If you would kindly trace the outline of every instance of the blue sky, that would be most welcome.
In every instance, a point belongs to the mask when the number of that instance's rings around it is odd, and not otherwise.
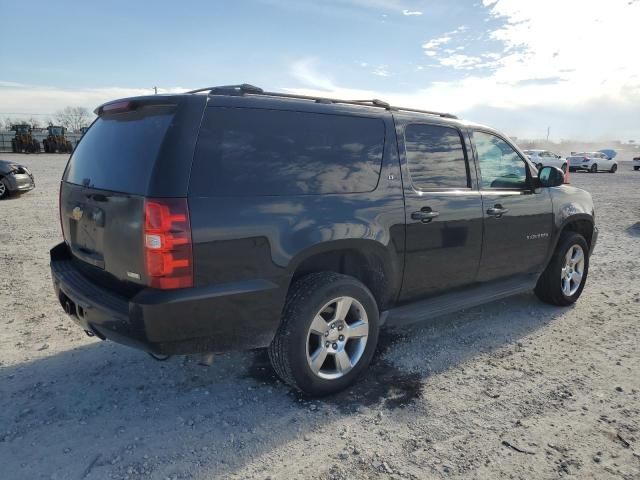
[[[549,125],[557,137],[640,138],[640,132],[633,118],[640,118],[640,68],[635,64],[640,2],[632,0],[582,1],[475,0],[455,2],[444,0],[411,1],[395,0],[254,0],[231,2],[175,1],[45,2],[12,2],[3,0],[0,61],[0,118],[14,112],[46,115],[70,104],[91,107],[111,98],[148,92],[155,85],[165,92],[218,84],[249,82],[269,89],[349,97],[376,96],[402,105],[449,110],[476,121],[487,122],[518,136],[541,136]],[[609,119],[584,121],[584,115],[598,115],[603,107],[620,121],[613,127]]]

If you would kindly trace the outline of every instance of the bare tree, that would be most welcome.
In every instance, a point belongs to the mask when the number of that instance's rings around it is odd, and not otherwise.
[[[25,119],[19,118],[12,118],[8,116],[4,118],[4,126],[6,130],[11,130],[12,126],[17,125],[21,125],[26,124],[30,125],[31,121]]]
[[[29,120],[28,122],[31,126],[32,129],[36,129],[40,127],[40,123],[37,119],[32,116]]]
[[[67,106],[63,110],[56,112],[54,120],[66,128],[70,131],[78,131],[83,127],[87,126],[90,122],[91,116],[89,110],[84,107],[75,107]]]

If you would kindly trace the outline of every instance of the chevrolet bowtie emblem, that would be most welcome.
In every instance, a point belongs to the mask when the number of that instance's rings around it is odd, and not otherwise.
[[[83,210],[79,207],[77,206],[72,210],[71,215],[74,220],[78,221],[81,219],[83,215]]]

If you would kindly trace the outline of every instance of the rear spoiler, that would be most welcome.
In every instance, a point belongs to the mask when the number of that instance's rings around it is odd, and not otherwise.
[[[158,95],[159,96],[141,97],[117,100],[105,103],[97,107],[94,112],[98,117],[104,114],[121,113],[133,111],[142,107],[151,105],[158,106],[175,106],[178,104],[177,99],[173,96],[166,97]]]

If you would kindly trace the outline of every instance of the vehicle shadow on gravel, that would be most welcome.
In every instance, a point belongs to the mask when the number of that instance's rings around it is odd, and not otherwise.
[[[461,312],[436,318],[424,324],[416,324],[400,328],[383,328],[381,334],[377,353],[370,367],[360,381],[353,387],[344,392],[318,400],[322,404],[337,406],[342,413],[352,413],[363,407],[384,408],[390,410],[403,407],[422,395],[425,382],[430,376],[454,367],[464,362],[469,358],[509,345],[519,349],[517,340],[548,324],[556,317],[567,310],[542,304],[533,294],[524,294],[515,297]],[[248,373],[250,377],[266,384],[279,385],[279,380],[270,365],[266,352],[257,352]],[[291,391],[290,395],[300,401],[313,400],[298,392]]]
[[[504,347],[516,346],[518,340],[551,322],[566,310],[543,305],[528,294],[438,319],[429,324],[396,331],[383,330],[380,350],[368,372],[353,388],[332,397],[314,400],[297,394],[276,379],[264,352],[235,353],[218,356],[211,367],[200,366],[195,359],[177,358],[160,363],[139,352],[107,342],[94,343],[28,363],[0,369],[0,457],[14,478],[37,478],[42,473],[59,472],[59,478],[102,478],[110,475],[125,476],[130,471],[162,477],[185,474],[195,466],[231,474],[252,459],[302,435],[364,409],[391,410],[406,406],[421,395],[430,376],[463,363],[466,359]],[[70,457],[83,459],[80,465],[69,461]],[[87,468],[96,474],[83,476]]]

